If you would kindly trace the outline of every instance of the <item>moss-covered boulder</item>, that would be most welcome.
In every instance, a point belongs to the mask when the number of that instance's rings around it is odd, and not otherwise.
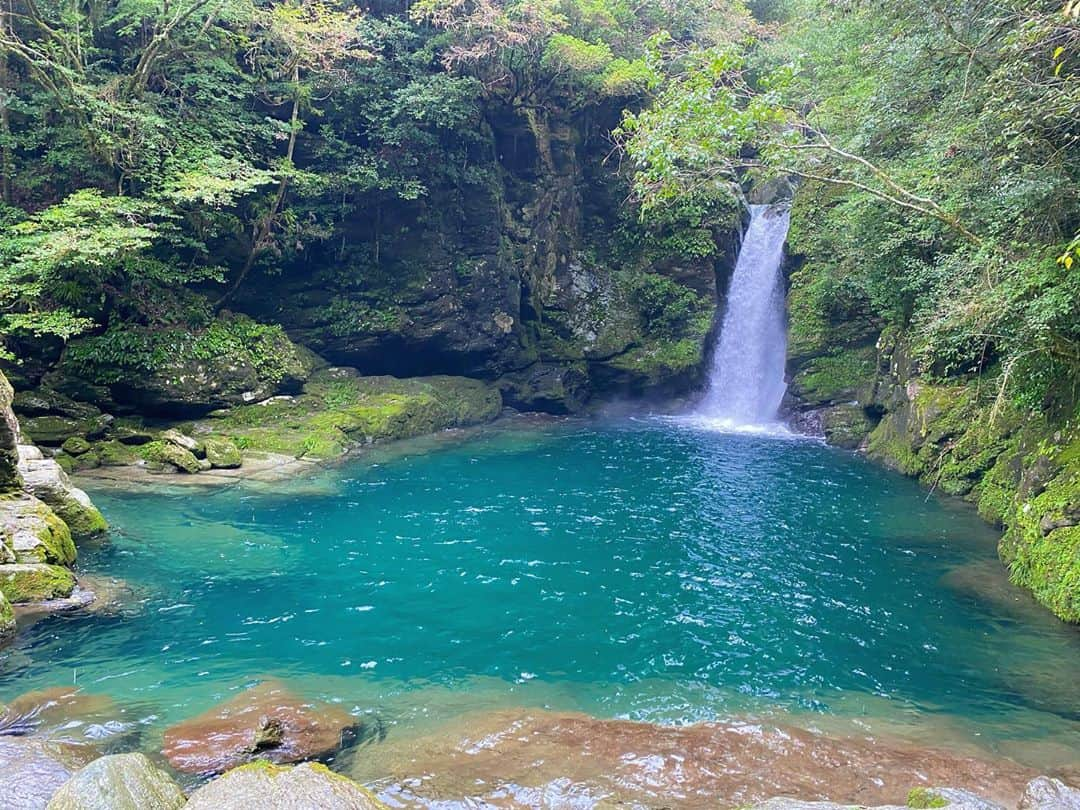
[[[20,467],[27,491],[48,505],[67,525],[76,540],[98,536],[104,533],[108,527],[104,518],[92,503],[86,493],[72,484],[64,471],[56,461],[51,459],[26,460]]]
[[[78,420],[90,419],[101,414],[100,409],[89,403],[77,401],[59,392],[46,388],[17,391],[11,406],[20,417],[34,417],[50,415],[59,415]]]
[[[94,449],[102,466],[122,466],[136,463],[140,457],[132,447],[116,439],[112,439],[95,445]]]
[[[199,331],[184,327],[151,330],[136,326],[115,327],[100,335],[74,340],[69,344],[56,370],[48,376],[52,386],[60,390],[95,397],[94,391],[108,390],[107,402],[142,412],[184,415],[204,413],[213,409],[263,400],[281,391],[297,391],[320,361],[309,352],[293,344],[279,326],[258,323],[245,316],[225,312]]]
[[[72,456],[78,456],[86,453],[91,450],[92,444],[81,436],[73,436],[64,441],[61,447],[64,452]]]
[[[21,422],[23,431],[34,443],[47,446],[61,446],[72,438],[89,439],[102,438],[107,432],[113,420],[109,414],[102,414],[86,418],[78,418],[56,414],[24,418]]]
[[[834,446],[855,450],[861,446],[874,427],[874,423],[862,406],[856,403],[831,405],[821,409],[820,414],[822,431],[827,441]]]
[[[76,550],[68,526],[44,503],[32,496],[19,493],[0,496],[0,543],[11,552],[10,560],[22,563],[50,563],[69,566],[76,560]]]
[[[138,453],[141,458],[160,469],[168,469],[190,474],[198,473],[202,468],[199,461],[191,451],[170,442],[157,440],[138,447]]]
[[[387,810],[386,805],[379,801],[372,793],[346,777],[332,772],[322,764],[308,763],[292,767],[284,767],[265,762],[255,762],[232,770],[192,793],[186,806],[190,810],[291,810],[295,808],[320,808],[324,810]]]
[[[223,469],[230,469],[239,468],[242,464],[242,455],[240,450],[233,441],[217,437],[209,437],[204,440],[205,456],[212,468]]]
[[[201,458],[205,456],[205,447],[203,442],[193,437],[189,436],[174,428],[170,428],[161,432],[159,436],[159,440],[176,446],[188,451],[197,458]]]
[[[503,375],[497,382],[506,405],[519,410],[563,414],[580,412],[586,405],[591,394],[587,363],[582,362],[565,364],[537,363],[524,370]]]
[[[0,592],[13,604],[39,602],[71,596],[76,584],[75,577],[68,568],[57,565],[38,563],[18,563],[0,566]]]
[[[498,390],[487,383],[466,378],[443,376],[400,379],[392,377],[362,377],[353,369],[334,368],[317,372],[305,387],[303,395],[278,399],[213,414],[193,427],[201,434],[227,438],[243,449],[320,459],[338,457],[354,445],[419,436],[447,428],[483,424],[497,417],[503,404]]]
[[[56,793],[48,803],[47,810],[175,810],[185,804],[186,799],[181,789],[170,776],[151,762],[144,754],[127,753],[101,757],[76,772]]]

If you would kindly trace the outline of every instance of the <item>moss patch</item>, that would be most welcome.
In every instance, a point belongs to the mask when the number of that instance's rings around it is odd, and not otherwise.
[[[0,567],[0,592],[13,604],[36,602],[69,596],[75,587],[75,577],[69,569],[57,565],[39,564],[15,564]]]
[[[502,408],[500,392],[485,383],[471,379],[441,376],[405,379],[389,377],[361,377],[346,369],[327,369],[314,375],[305,387],[304,394],[224,411],[194,425],[192,429],[228,439],[241,449],[280,453],[293,456],[325,459],[342,455],[351,445],[412,437],[448,428],[484,423],[495,418]]]
[[[907,796],[906,805],[914,810],[927,810],[931,808],[942,808],[948,806],[950,802],[944,797],[936,793],[931,789],[919,787],[911,790]]]
[[[790,387],[791,393],[804,402],[815,404],[830,404],[855,401],[866,402],[871,394],[877,363],[877,352],[875,346],[866,346],[856,349],[843,349],[828,355],[811,359],[795,374]]]

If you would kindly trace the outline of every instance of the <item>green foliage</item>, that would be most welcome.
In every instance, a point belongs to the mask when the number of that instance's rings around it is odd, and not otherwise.
[[[111,384],[193,361],[207,361],[225,358],[248,364],[256,370],[260,378],[273,382],[280,381],[286,373],[289,359],[281,347],[289,342],[280,326],[263,324],[242,316],[216,319],[204,329],[194,333],[185,329],[140,329],[127,324],[118,324],[101,334],[83,339],[70,345],[65,356],[73,372],[84,378],[100,384]]]
[[[1075,272],[1080,181],[1079,66],[1080,26],[1054,2],[1029,3],[1012,0],[946,5],[917,0],[888,4],[785,0],[771,4],[770,15],[780,22],[748,49],[739,41],[722,47],[658,50],[658,71],[667,78],[655,105],[627,116],[617,136],[635,170],[634,185],[646,218],[679,200],[739,195],[744,181],[785,175],[801,178],[790,242],[803,261],[792,288],[793,344],[796,355],[820,353],[831,341],[851,344],[886,326],[902,328],[915,337],[914,358],[923,370],[941,376],[974,373],[1000,362],[1009,394],[1024,405],[1069,412],[1080,381],[1080,279]]]
[[[665,276],[653,273],[645,273],[632,276],[630,283],[630,298],[644,317],[646,333],[659,337],[672,337],[681,335],[703,309],[700,297],[692,290]]]

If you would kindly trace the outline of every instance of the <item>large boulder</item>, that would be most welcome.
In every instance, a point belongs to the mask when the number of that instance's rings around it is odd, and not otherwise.
[[[267,681],[196,717],[172,726],[165,731],[163,753],[173,767],[182,772],[200,774],[219,773],[257,759],[264,759],[279,763],[289,763],[329,755],[340,749],[345,741],[354,737],[358,727],[358,721],[342,709],[328,704],[315,704],[292,693],[278,682]]]
[[[294,810],[301,808],[318,808],[322,810],[387,810],[386,806],[367,790],[351,780],[331,771],[321,764],[309,763],[293,767],[281,767],[265,762],[256,762],[232,770],[193,793],[186,806],[187,810]]]
[[[48,375],[48,384],[63,393],[90,400],[104,407],[181,416],[198,415],[214,409],[263,400],[278,393],[297,391],[320,361],[316,356],[291,342],[280,327],[258,323],[242,315],[224,313],[198,332],[185,328],[149,330],[136,327],[116,328],[101,335],[71,340],[55,371]],[[114,346],[122,345],[127,350],[118,361]]]
[[[76,540],[93,537],[103,534],[109,526],[84,491],[74,486],[56,460],[42,459],[25,459],[20,466],[26,490],[49,506],[67,525]]]
[[[47,810],[174,810],[183,806],[186,800],[180,788],[169,775],[157,767],[143,754],[129,753],[102,757],[85,766],[64,783],[48,803]]]

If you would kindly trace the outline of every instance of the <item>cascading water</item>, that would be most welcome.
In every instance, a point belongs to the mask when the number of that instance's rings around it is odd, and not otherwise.
[[[789,213],[786,207],[757,205],[751,207],[751,219],[744,237],[727,295],[727,302],[707,393],[700,405],[698,415],[730,427],[762,426],[773,423],[786,388],[784,377],[786,353],[786,334],[784,312],[784,288],[781,270],[784,246],[789,224]]]

